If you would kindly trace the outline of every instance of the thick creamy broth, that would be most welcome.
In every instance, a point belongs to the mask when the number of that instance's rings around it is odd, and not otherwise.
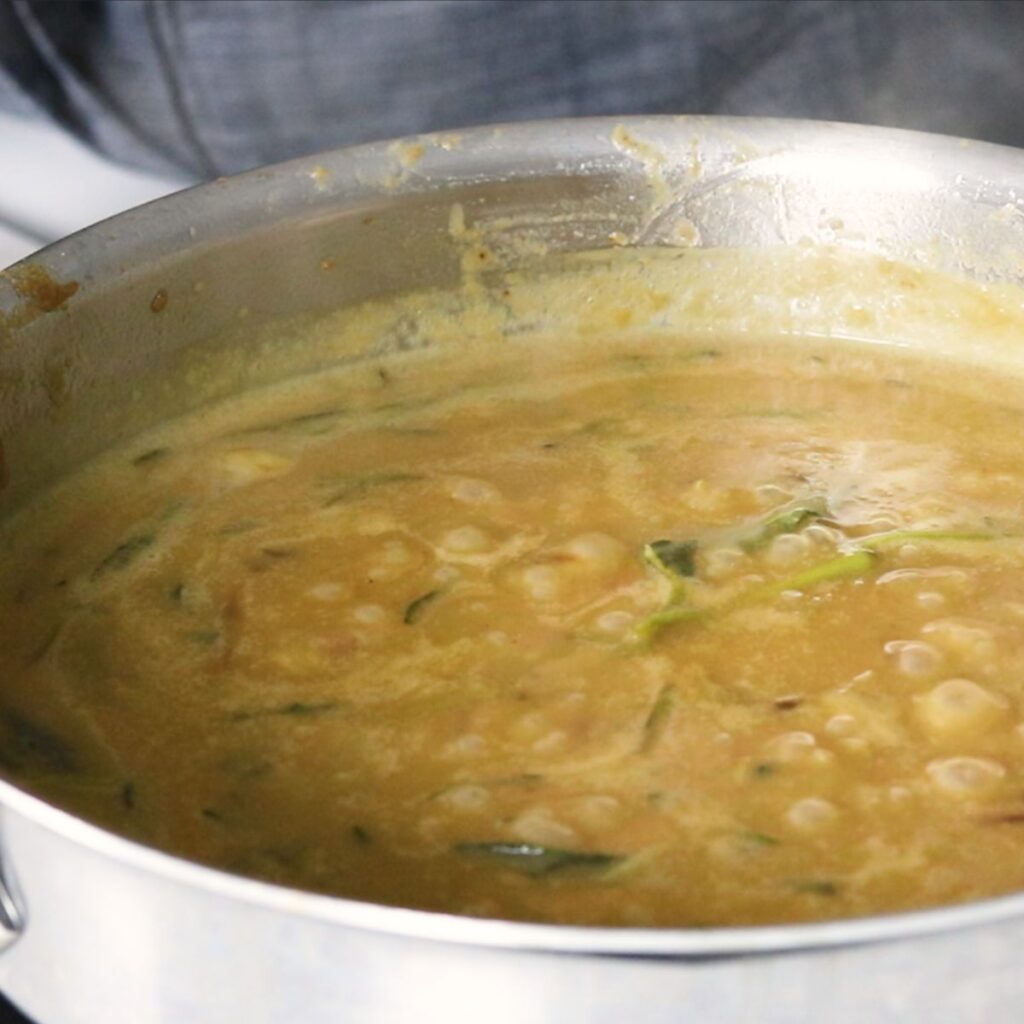
[[[211,408],[105,456],[12,518],[0,531],[0,756],[7,775],[57,804],[138,840],[240,873],[366,900],[485,916],[594,924],[699,926],[827,919],[968,900],[1024,888],[1024,453],[1024,385],[874,347],[806,339],[688,344],[679,339],[542,350],[523,343],[488,361],[418,355],[317,376]]]

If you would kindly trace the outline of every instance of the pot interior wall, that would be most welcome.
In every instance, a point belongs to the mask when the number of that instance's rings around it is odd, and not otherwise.
[[[644,247],[699,253],[725,247],[796,251],[810,244],[878,254],[988,282],[1016,283],[1023,276],[1024,220],[1016,198],[1024,167],[1016,151],[900,132],[793,122],[666,118],[529,125],[440,136],[325,155],[207,185],[100,224],[39,254],[0,280],[0,515],[23,503],[34,491],[114,442],[212,399],[378,350],[376,337],[347,338],[344,346],[299,344],[348,310],[392,297],[440,289],[486,289],[508,275],[542,271],[566,252]],[[808,278],[809,293],[788,289],[784,312],[787,330],[822,329],[821,280]],[[748,299],[770,299],[771,274]],[[735,304],[724,303],[723,327],[735,322]],[[849,280],[846,293],[874,284]],[[858,302],[877,305],[877,295],[861,294]],[[883,325],[869,322],[863,332],[876,335]]]

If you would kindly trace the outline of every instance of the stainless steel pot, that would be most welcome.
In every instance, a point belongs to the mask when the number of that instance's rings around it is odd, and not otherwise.
[[[328,361],[337,354],[289,345],[288,338],[323,314],[374,298],[458,282],[466,246],[486,237],[489,251],[526,264],[541,249],[558,252],[623,245],[790,246],[809,240],[871,251],[984,280],[1018,283],[1024,274],[1024,154],[1003,148],[910,133],[828,124],[728,119],[659,118],[540,123],[478,130],[339,151],[205,185],[102,223],[46,250],[0,277],[0,514],[102,447],[203,401]],[[1024,978],[1016,963],[1024,941],[1024,895],[928,912],[818,925],[701,930],[583,929],[467,919],[362,904],[297,892],[199,867],[115,837],[0,782],[2,861],[0,988],[44,1024],[384,1021],[758,1021],[1019,1020]],[[463,212],[453,231],[453,203]]]

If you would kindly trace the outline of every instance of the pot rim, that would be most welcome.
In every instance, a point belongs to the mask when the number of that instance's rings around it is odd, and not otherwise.
[[[732,169],[692,181],[697,194],[725,179],[782,158],[788,163],[806,156],[812,171],[823,150],[836,159],[857,159],[859,173],[885,174],[911,162],[926,176],[933,175],[935,159],[957,153],[957,190],[973,177],[1010,189],[1024,182],[1024,149],[936,133],[844,122],[795,118],[668,114],[562,118],[481,125],[336,148],[196,184],[95,223],[50,244],[0,272],[0,311],[20,300],[12,282],[20,270],[40,263],[56,277],[74,278],[79,287],[71,305],[92,286],[129,280],[138,264],[181,255],[182,250],[225,240],[235,232],[294,216],[337,210],[339,203],[373,203],[487,181],[537,177],[533,162],[548,158],[551,173],[584,176],[630,169],[652,183],[651,155],[626,149],[611,136],[621,128],[646,146],[645,130],[654,132],[653,151],[670,144],[678,148],[661,156],[690,159],[687,148],[703,137],[735,145],[738,156]],[[869,143],[883,160],[865,164],[862,153]]]
[[[799,119],[683,115],[551,119],[474,127],[330,150],[197,185],[104,220],[45,247],[8,270],[40,263],[57,276],[74,276],[86,287],[125,279],[138,259],[166,258],[202,241],[221,242],[238,230],[266,224],[282,217],[371,200],[375,201],[477,181],[529,175],[528,160],[575,145],[571,167],[559,163],[553,173],[595,173],[637,162],[610,144],[610,133],[619,126],[642,135],[645,128],[668,129],[685,142],[708,131],[733,134],[770,146],[752,159],[773,157],[826,143],[857,147],[866,141],[884,144],[888,156],[918,159],[927,167],[935,156],[958,150],[970,166],[1017,163],[1016,181],[1024,178],[1024,151],[1001,145],[902,129]],[[102,856],[181,885],[276,912],[389,935],[500,949],[547,953],[696,958],[778,953],[897,940],[996,923],[1024,914],[1024,893],[929,909],[815,923],[701,928],[647,928],[558,925],[478,918],[364,902],[294,889],[204,866],[117,835],[63,810],[0,778],[0,805],[47,831]],[[422,172],[394,180],[400,146],[427,146]],[[0,272],[0,307],[13,294]],[[309,179],[309,186],[296,195],[295,178]],[[521,163],[500,173],[512,152]],[[290,190],[285,197],[274,192],[277,186]]]

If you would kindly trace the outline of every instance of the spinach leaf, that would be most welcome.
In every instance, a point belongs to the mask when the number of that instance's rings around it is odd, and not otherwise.
[[[823,896],[833,897],[839,895],[840,887],[836,882],[825,879],[798,879],[790,882],[789,886],[794,892]]]
[[[765,833],[754,831],[746,831],[742,837],[745,843],[754,847],[772,847],[780,845],[780,840],[774,836]]]
[[[661,539],[648,543],[644,549],[644,559],[659,572],[671,579],[678,577],[693,577],[696,571],[695,558],[699,543],[695,540],[676,541]]]
[[[675,541],[661,538],[645,545],[643,551],[644,560],[657,571],[668,584],[668,593],[663,608],[639,621],[634,629],[636,640],[647,643],[663,626],[693,618],[696,610],[685,605],[687,579],[694,576],[696,571],[695,557],[699,542],[695,540]]]
[[[811,520],[827,517],[828,513],[827,504],[823,498],[815,498],[800,504],[786,506],[778,510],[765,519],[750,534],[739,541],[739,546],[748,553],[755,551],[765,546],[775,537],[783,534],[794,533]]]
[[[146,451],[132,459],[132,464],[136,466],[143,466],[157,461],[167,456],[170,453],[168,448],[156,448]]]
[[[352,826],[350,832],[353,840],[357,845],[364,846],[372,845],[373,838],[365,828],[357,824]]]
[[[90,577],[93,580],[99,579],[108,573],[126,568],[134,562],[140,554],[153,545],[156,537],[150,533],[133,535],[113,549],[93,570]]]
[[[338,490],[323,501],[321,507],[328,508],[344,502],[360,498],[373,489],[381,487],[413,482],[424,479],[422,474],[403,472],[394,472],[390,473],[378,473],[352,478],[342,483]]]
[[[565,871],[581,871],[589,873],[601,873],[623,861],[624,856],[598,852],[575,851],[526,843],[502,842],[469,842],[456,844],[456,853],[487,860],[497,866],[520,872],[532,877],[542,877]]]
[[[314,435],[324,433],[333,428],[335,421],[346,415],[346,410],[339,408],[329,408],[323,410],[290,416],[277,421],[255,425],[234,432],[227,436],[242,436],[265,433],[276,433],[291,430],[300,430]]]
[[[327,701],[316,703],[306,703],[297,701],[282,706],[248,710],[239,710],[232,713],[230,717],[232,721],[239,722],[262,718],[282,716],[302,717],[319,715],[336,710],[339,706],[337,702]]]
[[[23,771],[68,774],[74,773],[78,768],[77,757],[72,746],[64,739],[43,726],[15,711],[4,711],[2,718],[6,739],[2,751],[10,760],[12,767]]]
[[[411,625],[417,623],[422,617],[428,606],[436,600],[442,593],[442,589],[435,589],[424,594],[412,601],[406,608],[403,617],[403,622],[407,625]]]

